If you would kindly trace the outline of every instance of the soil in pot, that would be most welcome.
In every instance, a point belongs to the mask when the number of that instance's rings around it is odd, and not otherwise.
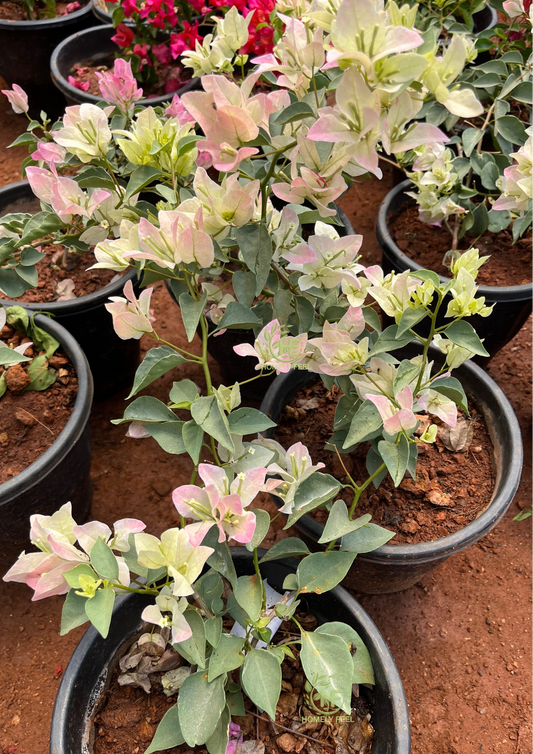
[[[286,657],[282,665],[282,690],[278,704],[275,723],[259,712],[249,699],[245,699],[245,716],[232,716],[232,722],[240,727],[245,741],[263,744],[256,754],[321,754],[331,754],[343,738],[350,743],[342,749],[348,754],[370,754],[373,740],[371,692],[366,688],[356,688],[357,695],[352,696],[352,713],[349,719],[342,710],[329,717],[322,718],[320,711],[309,709],[304,698],[304,676],[297,647],[293,647],[294,659]],[[119,677],[124,675],[119,666],[114,672],[110,686],[94,719],[95,727],[94,754],[123,754],[127,752],[143,752],[151,741],[162,718],[169,708],[176,703],[177,695],[166,696],[161,685],[162,672],[150,673],[149,677],[152,687],[149,694],[142,688],[119,684]],[[300,611],[295,615],[305,629],[314,630],[319,622],[311,613]],[[188,665],[173,650],[166,649],[166,666],[175,668]],[[295,625],[289,622],[283,622],[276,635],[285,640],[289,639]],[[185,754],[192,751],[186,743],[169,749],[169,754]],[[135,641],[121,658],[122,663],[139,651]],[[154,655],[151,661],[154,666],[160,659],[163,649],[150,645]],[[238,682],[238,671],[234,671],[234,680]],[[302,718],[318,718],[304,723]],[[205,745],[197,749],[205,753]]]
[[[513,244],[512,232],[509,228],[498,233],[486,233],[477,240],[467,234],[459,243],[460,250],[466,250],[472,246],[479,248],[481,255],[490,255],[490,259],[480,268],[476,281],[480,286],[514,286],[530,283],[532,279],[532,237],[530,232]],[[451,236],[445,228],[421,222],[418,218],[418,210],[416,205],[410,205],[390,220],[391,235],[399,248],[422,267],[433,270],[442,276],[449,277],[451,272],[443,263],[444,256],[451,246]]]
[[[40,457],[54,442],[67,423],[74,407],[78,389],[78,383],[76,371],[65,355],[57,351],[50,357],[49,366],[56,370],[56,382],[45,390],[23,392],[29,381],[27,372],[29,361],[11,367],[6,370],[7,390],[0,400],[0,484],[9,480],[21,472]],[[0,333],[0,339],[4,344],[16,346],[29,339],[6,324]],[[33,348],[26,351],[27,356],[39,356]]]
[[[164,65],[157,60],[153,66],[158,80],[154,85],[148,86],[140,84],[144,98],[157,97],[167,93],[171,100],[173,93],[190,81],[192,77],[191,69],[184,68],[178,62]],[[107,65],[91,65],[89,61],[74,64],[69,74],[75,79],[74,85],[84,91],[96,96],[101,97],[97,73],[113,72],[113,65],[112,61]]]
[[[0,3],[0,19],[12,21],[30,21],[35,19],[27,15],[26,8],[19,2],[8,1]],[[62,1],[56,2],[56,10],[55,17],[65,16],[79,9],[87,4],[87,0],[81,0],[81,2],[66,2]],[[45,4],[37,1],[36,5],[41,18],[48,18],[45,14]]]
[[[459,433],[452,435],[437,417],[432,417],[433,423],[440,424],[436,444],[419,446],[419,452],[416,481],[407,476],[396,489],[390,477],[386,477],[377,490],[371,485],[361,496],[357,508],[357,515],[371,513],[374,522],[396,533],[388,544],[415,544],[441,538],[459,530],[474,520],[489,504],[494,486],[493,449],[484,419],[469,395],[470,419],[460,417],[458,423]],[[322,382],[318,380],[300,390],[288,405],[279,419],[275,437],[286,449],[299,440],[308,447],[313,463],[320,461],[326,465],[325,472],[331,474],[344,483],[348,482],[346,470],[356,482],[361,483],[367,478],[365,463],[369,443],[364,443],[351,453],[341,455],[345,470],[336,454],[325,447],[332,435],[335,410],[341,393],[335,386],[328,392]],[[325,525],[327,513],[321,509],[310,513]],[[350,490],[339,493],[349,506],[352,501]],[[459,447],[463,441],[468,445],[461,451],[452,449]]]

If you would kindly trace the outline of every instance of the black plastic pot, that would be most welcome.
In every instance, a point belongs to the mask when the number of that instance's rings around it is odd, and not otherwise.
[[[517,334],[532,312],[533,283],[523,285],[511,286],[479,286],[478,296],[485,297],[487,305],[496,304],[493,314],[486,318],[475,315],[469,318],[470,323],[483,341],[484,346],[492,357]],[[399,273],[409,270],[419,271],[424,268],[414,261],[397,246],[390,233],[389,222],[404,207],[414,203],[413,199],[404,193],[413,185],[410,180],[406,180],[390,191],[382,202],[378,215],[376,227],[376,234],[383,253],[382,266],[386,273],[393,270]],[[476,362],[484,365],[491,359],[484,357],[476,357]],[[448,322],[439,312],[438,325]],[[447,282],[450,278],[440,277],[441,282]]]
[[[96,0],[91,0],[92,11],[95,17],[103,24],[107,25],[112,24],[112,17],[113,11],[108,9],[109,6],[117,7],[117,3],[111,3],[105,2],[106,10],[104,10]],[[130,25],[128,19],[125,20],[126,25]]]
[[[44,311],[53,315],[54,319],[71,333],[78,342],[87,357],[94,379],[96,397],[101,398],[111,395],[119,390],[132,384],[140,356],[140,344],[138,340],[121,340],[114,331],[111,316],[104,307],[111,296],[121,295],[126,281],[131,279],[138,293],[137,273],[135,269],[131,269],[114,282],[95,292],[72,300],[60,302],[32,303],[10,301],[0,298],[0,305],[21,305],[33,312]],[[33,211],[25,207],[17,207],[16,203],[29,202],[36,199],[27,180],[0,187],[0,216],[10,207],[15,211]]]
[[[43,109],[50,117],[57,118],[65,109],[65,100],[62,94],[54,87],[50,78],[49,67],[50,56],[57,45],[68,36],[90,26],[93,20],[90,1],[84,7],[65,16],[37,21],[11,21],[0,18],[0,73],[10,88],[15,83],[21,86],[28,94],[30,107],[30,114],[36,118]]]
[[[75,339],[60,325],[49,318],[39,315],[35,322],[52,335],[60,342],[62,351],[68,356],[76,371],[78,382],[78,392],[72,413],[65,426],[50,448],[37,460],[16,476],[0,485],[0,529],[3,533],[0,549],[0,567],[11,566],[23,549],[27,549],[29,544],[29,517],[34,514],[52,515],[61,505],[71,501],[74,518],[81,524],[88,518],[92,500],[92,484],[90,476],[91,456],[91,446],[89,420],[93,396],[93,385],[91,373],[85,356]]]
[[[93,735],[91,721],[106,686],[110,682],[120,649],[135,637],[142,628],[141,611],[153,598],[132,595],[117,600],[108,638],[104,641],[94,628],[89,628],[73,654],[61,681],[52,716],[50,754],[84,754]],[[340,621],[348,623],[359,633],[370,653],[377,683],[370,694],[366,688],[360,687],[361,692],[371,697],[372,723],[376,731],[371,754],[410,754],[410,735],[408,711],[402,684],[391,653],[373,622],[360,605],[340,586],[323,595],[307,595],[303,602],[304,609],[308,609],[317,617],[319,622]],[[271,586],[281,591],[284,578],[295,570],[296,560],[285,560],[263,564],[261,570]],[[238,575],[252,575],[254,571],[252,556],[245,548],[231,548]]]
[[[255,338],[253,329],[232,329],[208,339],[208,353],[219,365],[223,382],[226,386],[245,381],[257,376],[258,372],[255,368],[258,362],[254,357],[241,357],[234,352],[233,346],[245,343],[253,345]],[[241,393],[245,398],[253,400],[261,400],[265,394],[266,390],[273,381],[274,373],[258,380],[245,385],[241,389]],[[344,227],[337,227],[340,236],[352,235],[355,233],[350,221],[342,209],[337,205],[337,211]],[[173,300],[178,303],[169,280],[167,283],[167,288]],[[214,330],[215,326],[210,323],[209,327],[210,331]],[[282,203],[278,206],[281,210]]]
[[[473,15],[473,34],[476,35],[495,26],[498,20],[497,11],[487,2],[484,8],[480,11],[474,14]]]
[[[101,97],[83,91],[68,83],[68,78],[75,64],[81,64],[95,66],[100,65],[113,66],[113,62],[120,49],[110,38],[116,33],[114,28],[112,24],[95,26],[70,36],[62,41],[53,52],[50,62],[52,80],[56,86],[65,96],[69,104],[91,103],[96,104],[102,101]],[[140,104],[149,105],[154,107],[171,101],[174,94],[180,95],[196,87],[199,79],[193,78],[175,92],[147,98],[140,100]]]
[[[476,364],[467,362],[452,373],[461,381],[467,394],[475,398],[476,405],[485,418],[494,449],[495,487],[490,505],[474,521],[455,533],[433,541],[411,545],[385,545],[372,552],[358,555],[344,582],[345,586],[360,592],[374,594],[403,591],[417,583],[422,577],[447,560],[450,556],[467,548],[489,533],[503,517],[511,503],[518,487],[522,468],[523,450],[520,428],[512,407],[498,385]],[[276,422],[287,404],[303,386],[317,379],[317,376],[304,371],[293,370],[287,374],[278,376],[269,389],[260,410]],[[323,525],[307,513],[295,523],[295,527],[308,546],[316,550],[321,548],[317,543],[323,531]],[[276,431],[272,429],[263,434],[273,437]],[[280,500],[272,496],[277,505]]]

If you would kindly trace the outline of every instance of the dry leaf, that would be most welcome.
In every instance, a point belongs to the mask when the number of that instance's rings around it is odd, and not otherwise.
[[[467,451],[472,441],[475,423],[472,419],[467,419],[459,416],[456,427],[452,428],[446,425],[442,425],[438,430],[438,435],[446,448],[453,452],[463,452]]]
[[[76,299],[76,295],[74,294],[75,284],[72,279],[67,278],[62,280],[57,283],[55,291],[57,296],[57,301],[66,301]]]

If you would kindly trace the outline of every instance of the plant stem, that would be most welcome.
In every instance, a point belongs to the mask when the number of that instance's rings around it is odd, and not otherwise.
[[[354,498],[349,511],[349,518],[352,520],[359,499],[364,490],[368,487],[379,474],[386,469],[386,464],[382,463],[364,483],[359,487],[357,487]]]

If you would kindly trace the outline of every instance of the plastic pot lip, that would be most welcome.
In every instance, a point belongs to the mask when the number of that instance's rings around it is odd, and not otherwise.
[[[91,1],[89,0],[85,6],[65,16],[58,16],[54,18],[28,21],[11,21],[4,19],[0,19],[0,29],[9,30],[37,30],[42,29],[43,31],[50,30],[53,26],[67,25],[78,20],[86,15],[90,15],[92,11]]]
[[[78,391],[73,410],[65,426],[51,446],[35,461],[16,476],[0,485],[0,506],[8,503],[27,489],[35,485],[44,483],[44,477],[64,459],[83,434],[88,420],[93,399],[93,378],[86,357],[76,340],[66,329],[52,319],[42,315],[37,315],[35,320],[38,325],[57,339],[68,356],[75,369],[78,381]],[[26,309],[30,315],[34,313]]]
[[[411,179],[406,179],[391,190],[385,197],[380,207],[376,223],[376,233],[378,241],[384,253],[394,259],[397,264],[405,270],[418,271],[426,269],[413,260],[397,246],[389,231],[388,224],[388,216],[394,205],[402,195],[413,186]],[[491,301],[501,302],[515,300],[530,300],[533,294],[533,283],[511,286],[479,286],[478,291],[480,296],[484,296]],[[451,279],[439,275],[440,282],[446,284]]]
[[[59,68],[58,61],[64,49],[77,42],[82,37],[86,35],[105,32],[115,31],[113,24],[99,24],[99,25],[80,31],[66,38],[55,48],[50,60],[51,76],[56,87],[67,97],[80,103],[86,103],[97,104],[103,101],[103,97],[84,92],[71,85],[61,72]],[[173,92],[139,100],[137,104],[156,107],[172,100],[175,94],[180,96],[195,87],[197,83],[197,77],[194,77],[177,90]],[[90,2],[87,6],[92,13],[92,6]]]
[[[474,27],[476,22],[476,16],[481,20],[484,16],[488,17],[490,13],[490,20],[481,27],[472,33],[476,36],[483,32],[492,28],[497,24],[498,20],[497,11],[487,2],[484,8],[473,15]]]
[[[514,496],[519,485],[521,475],[523,458],[523,445],[520,427],[512,406],[501,389],[483,369],[473,362],[466,362],[460,368],[468,373],[468,381],[482,382],[493,397],[493,406],[501,424],[507,423],[510,438],[514,445],[510,461],[500,478],[500,482],[493,498],[486,509],[472,522],[456,532],[438,539],[417,544],[384,545],[371,552],[359,555],[367,561],[380,562],[403,562],[408,561],[425,562],[441,558],[462,550],[482,537],[485,531],[489,531],[494,521],[498,521],[504,513],[509,502]],[[268,416],[271,415],[273,405],[279,393],[284,390],[294,372],[292,370],[286,374],[278,376],[268,388],[260,410]],[[313,519],[308,513],[299,520],[311,523],[317,535],[323,530],[323,526]]]
[[[340,585],[329,591],[333,597],[344,605],[352,615],[358,629],[368,637],[365,643],[373,645],[374,653],[385,670],[388,695],[391,701],[392,712],[396,736],[395,747],[391,750],[392,754],[408,754],[410,750],[410,726],[407,702],[401,679],[392,654],[376,625],[361,605]],[[68,699],[78,682],[77,677],[83,658],[95,642],[102,641],[101,636],[93,626],[89,626],[74,651],[61,680],[54,705],[51,725],[50,754],[66,754],[65,744],[63,732],[68,711]],[[114,615],[126,602],[136,598],[135,593],[117,596],[113,611]],[[244,547],[232,547],[232,553],[236,558],[252,560],[252,554]],[[297,560],[288,558],[275,562],[295,570]],[[259,549],[259,557],[267,551]]]
[[[2,297],[0,292],[0,303],[4,306],[22,306],[31,312],[45,311],[58,316],[67,316],[91,310],[102,305],[107,302],[110,296],[121,294],[123,287],[128,280],[135,281],[137,272],[136,268],[132,268],[124,273],[119,279],[109,283],[101,289],[69,301],[35,302],[13,301]],[[25,180],[0,187],[0,209],[8,203],[11,194],[24,193],[22,189],[27,189],[27,193],[33,196],[29,182]],[[11,200],[16,201],[18,196]]]

